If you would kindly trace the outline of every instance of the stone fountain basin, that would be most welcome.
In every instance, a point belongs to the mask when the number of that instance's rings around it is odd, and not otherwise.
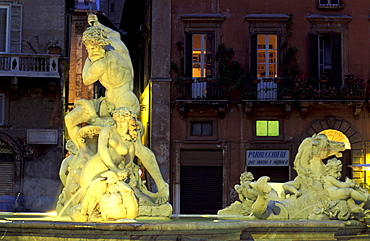
[[[98,240],[190,240],[241,240],[245,241],[254,240],[327,240],[370,240],[370,231],[366,224],[355,221],[344,221],[286,220],[243,220],[233,216],[207,215],[173,215],[171,219],[138,218],[137,220],[128,220],[121,222],[88,223],[72,222],[66,216],[55,221],[56,217],[49,214],[37,213],[0,213],[0,239],[10,241],[16,240],[57,241]]]

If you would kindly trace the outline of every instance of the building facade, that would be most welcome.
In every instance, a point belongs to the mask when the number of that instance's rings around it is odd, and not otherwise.
[[[354,179],[361,184],[369,180],[364,171],[352,171],[349,165],[369,162],[368,106],[369,54],[370,47],[369,14],[362,4],[343,0],[320,0],[300,2],[298,7],[296,1],[287,0],[275,1],[216,1],[212,0],[175,2],[166,0],[148,2],[150,8],[142,22],[143,32],[142,50],[145,57],[142,66],[144,78],[150,80],[148,86],[150,98],[150,146],[155,153],[165,175],[171,186],[171,199],[175,213],[214,213],[237,199],[234,185],[238,183],[241,172],[250,170],[256,178],[265,175],[270,176],[272,182],[284,182],[293,179],[296,175],[293,164],[298,147],[304,138],[320,133],[326,133],[330,139],[345,142],[348,149],[343,153],[343,175]]]
[[[346,142],[346,149],[341,159],[343,163],[343,175],[354,179],[361,184],[369,181],[366,171],[353,171],[348,165],[370,163],[368,156],[370,136],[368,132],[368,82],[370,78],[369,57],[370,43],[369,12],[363,7],[368,1],[358,3],[346,0],[320,0],[300,2],[289,0],[259,1],[255,0],[233,1],[208,0],[175,2],[168,0],[145,1],[125,0],[120,25],[116,21],[117,17],[106,12],[112,10],[111,4],[116,1],[99,1],[100,7],[106,6],[106,10],[100,9],[120,32],[125,43],[129,48],[135,71],[135,90],[141,101],[141,120],[145,127],[145,142],[155,154],[165,180],[171,185],[171,201],[175,213],[188,214],[213,214],[238,198],[233,186],[239,182],[240,174],[245,171],[251,171],[256,179],[264,175],[270,176],[270,181],[279,183],[291,180],[296,176],[293,164],[298,147],[304,138],[320,133],[326,133],[333,140]],[[71,76],[79,73],[72,68],[86,55],[84,48],[71,37]],[[77,22],[72,27],[83,31],[85,27],[87,7],[82,15],[75,11]],[[85,91],[89,96],[99,95],[98,85]],[[71,106],[75,97],[86,98],[82,95],[71,94],[68,102]],[[70,78],[70,91],[73,80],[79,80],[78,76]],[[80,47],[79,54],[72,49]]]
[[[58,175],[58,170],[64,155],[63,144],[64,91],[67,66],[66,54],[68,47],[67,41],[68,31],[68,14],[66,10],[66,1],[58,0],[50,2],[44,1],[0,1],[0,125],[0,196],[7,195],[18,198],[17,211],[50,211],[54,209],[60,186]],[[54,48],[57,52],[52,52]]]

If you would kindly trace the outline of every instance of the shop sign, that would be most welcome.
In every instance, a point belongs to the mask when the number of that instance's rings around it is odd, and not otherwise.
[[[28,129],[27,132],[27,144],[49,144],[54,145],[58,144],[58,138],[57,140],[58,132],[58,131],[54,129]]]
[[[247,150],[246,153],[246,162],[247,166],[289,166],[289,151],[287,150]]]

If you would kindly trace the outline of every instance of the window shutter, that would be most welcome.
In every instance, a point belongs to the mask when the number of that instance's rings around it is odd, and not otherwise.
[[[332,49],[331,53],[332,53],[331,59],[332,63],[332,76],[331,76],[334,81],[341,81],[342,77],[342,63],[341,44],[341,34],[339,33],[332,33],[331,36],[331,45]]]
[[[253,78],[256,78],[257,76],[257,34],[251,34],[250,37],[250,73]]]
[[[5,109],[4,111],[5,98],[4,94],[0,94],[0,125],[4,125],[4,115]]]
[[[213,77],[214,69],[214,63],[213,65],[214,55],[214,34],[212,33],[208,33],[206,36],[206,73],[206,77],[209,78]]]
[[[15,196],[14,195],[14,161],[13,152],[11,148],[6,142],[1,139],[0,140],[0,192],[0,196],[5,195]]]
[[[310,52],[309,61],[309,77],[312,78],[318,78],[319,76],[318,49],[318,35],[316,34],[309,34],[309,48]]]
[[[184,71],[185,77],[190,78],[192,77],[192,34],[188,32],[185,32],[185,47],[184,52],[185,56],[184,61]]]
[[[22,19],[22,5],[17,4],[13,4],[11,5],[10,16],[10,53],[20,53],[21,51],[21,39]]]

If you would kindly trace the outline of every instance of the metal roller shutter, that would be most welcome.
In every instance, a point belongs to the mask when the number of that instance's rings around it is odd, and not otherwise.
[[[222,150],[197,150],[195,151],[182,151],[181,154],[180,181],[180,214],[216,214],[222,207],[222,191],[223,181]]]

